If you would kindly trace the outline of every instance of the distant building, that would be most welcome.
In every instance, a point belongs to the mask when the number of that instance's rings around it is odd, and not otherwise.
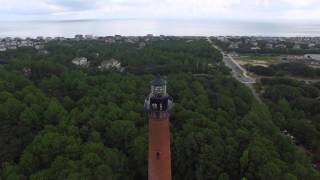
[[[165,35],[160,35],[159,38],[160,36],[160,40],[165,40],[166,36],[165,38]]]
[[[113,37],[109,37],[105,39],[105,43],[110,44],[115,43],[115,39]]]
[[[295,44],[293,47],[293,49],[301,49],[301,45],[299,44]]]
[[[84,39],[83,36],[84,35],[78,34],[76,35],[75,36],[76,41],[77,40],[81,40]]]
[[[7,49],[9,49],[13,50],[17,49],[17,46],[8,46]]]
[[[116,35],[114,36],[115,40],[122,40],[122,36],[120,35]]]
[[[56,37],[55,39],[59,41],[65,41],[67,39],[63,37]]]
[[[85,39],[90,40],[94,39],[93,35],[85,35]]]
[[[40,50],[39,53],[45,55],[49,54],[49,51],[45,50]]]
[[[257,45],[258,47],[258,42],[254,41],[250,43],[252,44],[251,45],[256,47]]]
[[[305,54],[304,57],[308,59],[312,59],[315,60],[320,61],[320,54]]]
[[[139,49],[141,49],[145,47],[146,45],[146,43],[144,42],[140,42],[139,45]]]
[[[307,45],[309,46],[307,47],[311,48],[315,48],[316,44],[312,43],[311,43]]]
[[[50,37],[46,37],[45,40],[45,42],[48,42],[52,40],[52,38]]]
[[[36,39],[40,41],[45,39],[41,36],[38,36]]]
[[[232,43],[229,45],[229,49],[238,49],[239,48],[239,44],[237,43]]]
[[[44,48],[44,45],[40,44],[38,44],[34,46],[35,49],[40,50]]]
[[[32,73],[32,71],[30,67],[24,67],[22,70],[22,72],[25,76],[30,77]]]
[[[28,45],[28,41],[24,40],[22,40],[18,46],[21,47],[27,47]]]
[[[287,46],[283,44],[279,44],[275,46],[276,48],[283,49],[287,48]]]
[[[6,51],[7,49],[4,45],[0,45],[0,51]]]
[[[262,48],[258,47],[252,47],[249,49],[254,50],[260,50]]]
[[[135,44],[135,41],[131,39],[127,38],[126,40],[125,38],[125,42],[133,44],[134,42]]]
[[[83,57],[78,57],[74,59],[73,58],[72,63],[78,66],[84,67],[88,67],[89,66],[89,62],[88,62],[87,58]]]
[[[105,60],[101,62],[100,66],[98,66],[98,70],[99,69],[102,71],[112,69],[121,70],[121,64],[118,60],[111,58],[113,59],[107,60]]]
[[[220,36],[216,38],[218,39],[218,40],[222,42],[226,42],[224,43],[229,42],[229,39],[228,38],[223,36]]]
[[[267,49],[273,49],[273,44],[269,43],[267,43],[266,46]]]

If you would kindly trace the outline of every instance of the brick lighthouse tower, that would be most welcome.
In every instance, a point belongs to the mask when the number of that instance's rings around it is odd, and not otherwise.
[[[160,78],[159,74],[156,79],[150,82],[151,87],[151,91],[149,95],[145,101],[145,108],[148,112],[149,122],[149,142],[148,165],[148,180],[171,180],[171,164],[170,141],[170,129],[169,112],[173,106],[173,102],[172,98],[168,95],[166,91],[166,87],[167,81]]]

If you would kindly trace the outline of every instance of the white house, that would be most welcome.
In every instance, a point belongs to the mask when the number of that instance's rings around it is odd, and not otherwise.
[[[262,48],[255,46],[257,47],[252,47],[249,49],[254,50],[260,50]]]
[[[89,62],[88,62],[87,58],[83,57],[76,57],[76,58],[72,60],[72,63],[78,66],[84,67],[88,67],[89,66]]]
[[[311,44],[308,44],[309,49],[310,48],[313,48],[317,45],[313,43],[309,43]]]
[[[239,48],[239,44],[237,43],[232,43],[229,45],[229,49],[235,49]]]
[[[104,70],[108,70],[112,68],[119,70],[121,70],[121,63],[117,60],[113,58],[109,60],[105,60],[101,62],[100,66],[98,66],[98,70],[99,69],[103,71]]]

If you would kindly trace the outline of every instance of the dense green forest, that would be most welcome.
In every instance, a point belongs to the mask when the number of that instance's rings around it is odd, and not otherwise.
[[[267,67],[256,65],[255,66],[251,65],[247,65],[247,70],[261,76],[286,76],[290,76],[306,78],[320,78],[320,69],[311,67],[302,63],[281,63],[277,64],[273,64]]]
[[[305,127],[311,125],[301,120],[307,115],[292,108],[285,99],[272,96],[271,90],[266,91],[266,99],[271,98],[264,103],[260,103],[255,100],[248,88],[231,77],[227,68],[222,64],[222,55],[204,40],[194,39],[190,42],[183,38],[173,38],[164,41],[151,39],[143,49],[136,44],[121,42],[109,44],[99,41],[53,41],[46,46],[46,52],[25,48],[21,48],[0,53],[1,66],[0,71],[0,179],[6,180],[25,179],[37,180],[42,179],[54,180],[103,179],[147,179],[147,160],[148,120],[142,104],[149,91],[149,83],[158,72],[169,81],[168,90],[176,104],[171,116],[171,130],[172,166],[173,179],[190,180],[237,180],[253,180],[257,179],[268,180],[315,180],[320,179],[320,173],[312,167],[312,159],[287,136],[282,133],[283,127],[299,116],[298,126]],[[100,71],[96,68],[103,60],[113,58],[120,61],[125,70],[121,72],[112,70]],[[317,139],[302,129],[298,129],[295,135],[309,142],[300,142],[311,146]],[[72,58],[86,56],[90,62],[90,68],[80,68],[71,63]]]
[[[261,76],[261,87],[262,95],[271,108],[272,113],[275,117],[275,123],[283,130],[290,132],[295,138],[296,144],[307,149],[306,151],[311,154],[314,162],[320,162],[320,125],[319,121],[320,117],[320,69],[310,67],[304,64],[298,63],[279,63],[281,64],[270,65],[269,67],[257,66],[248,66],[247,68],[249,71]],[[300,81],[296,78],[301,79]]]
[[[274,123],[278,125],[283,130],[289,131],[295,138],[296,144],[306,149],[306,152],[310,153],[314,162],[320,162],[320,125],[319,121],[320,117],[320,86],[319,82],[309,84],[288,78],[278,77],[274,77],[272,78],[263,78],[261,82],[264,88],[263,96],[270,107],[275,120]]]

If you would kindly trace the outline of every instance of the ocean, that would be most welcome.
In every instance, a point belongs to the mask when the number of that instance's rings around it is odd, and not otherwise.
[[[269,22],[247,21],[223,20],[134,20],[81,20],[59,21],[32,21],[0,22],[0,37],[27,37],[46,36],[55,37],[59,36],[66,37],[72,37],[76,34],[86,34],[98,36],[108,36],[116,34],[130,36],[142,36],[147,34],[162,35],[189,36],[213,36],[222,35],[245,36],[320,36],[320,22],[311,22],[277,21]]]

